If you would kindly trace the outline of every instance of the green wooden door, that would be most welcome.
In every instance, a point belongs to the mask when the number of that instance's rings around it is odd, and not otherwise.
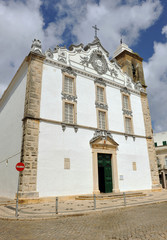
[[[112,192],[112,175],[111,158],[111,154],[104,154],[98,153],[98,165],[99,181],[99,188],[100,192],[106,192],[104,193]]]

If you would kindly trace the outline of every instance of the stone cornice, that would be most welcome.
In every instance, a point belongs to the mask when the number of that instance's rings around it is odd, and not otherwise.
[[[28,119],[31,119],[38,120],[38,121],[50,123],[62,126],[64,123],[66,126],[67,127],[71,127],[75,128],[74,127],[78,129],[85,129],[94,131],[98,130],[100,131],[102,130],[94,127],[93,127],[76,124],[73,124],[65,123],[61,121],[52,120],[43,118],[34,118],[30,116],[30,117],[27,116],[23,118],[22,121],[24,121]],[[119,135],[131,137],[141,138],[145,138],[145,139],[149,138],[149,137],[141,135],[130,134],[124,133],[126,132],[122,132],[111,130],[107,130],[107,132],[111,132],[109,133]]]
[[[100,77],[99,76],[98,74],[94,74],[88,73],[80,69],[76,68],[73,65],[72,68],[75,72],[76,74],[80,74],[91,78],[91,79],[95,81],[95,80]],[[48,59],[46,58],[44,62],[44,63],[52,66],[56,66],[60,68],[60,69],[68,67],[70,67],[65,64],[60,62],[54,61],[56,60]],[[111,81],[107,79],[104,76],[103,78],[104,82],[109,86],[113,86],[117,88],[122,89],[122,87],[126,87],[125,86],[120,84],[113,81]],[[129,92],[136,94],[136,95],[140,95],[140,92],[136,90],[129,88],[128,87]]]

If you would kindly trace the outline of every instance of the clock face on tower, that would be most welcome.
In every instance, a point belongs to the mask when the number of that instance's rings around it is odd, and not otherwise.
[[[107,71],[108,70],[107,63],[104,57],[100,51],[94,50],[96,51],[93,51],[92,55],[91,53],[90,61],[94,69],[100,74],[105,74]]]

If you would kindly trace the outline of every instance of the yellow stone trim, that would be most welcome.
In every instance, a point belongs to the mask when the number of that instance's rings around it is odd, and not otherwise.
[[[97,123],[97,128],[101,129],[99,126],[99,111],[102,112],[106,113],[105,114],[105,129],[102,130],[108,130],[108,111],[100,108],[96,108]]]
[[[65,77],[68,77],[72,79],[73,81],[73,94],[71,95],[76,96],[76,76],[71,75],[65,72],[63,72],[62,75],[62,92],[66,94],[69,94],[64,91],[65,81]]]
[[[107,104],[106,95],[106,87],[99,84],[100,83],[95,83],[95,91],[96,101],[100,103]],[[97,96],[97,87],[102,88],[104,91],[104,102],[102,102],[98,101]]]
[[[152,184],[152,188],[157,189],[155,188],[160,188],[159,177],[157,165],[157,162],[155,149],[153,137],[153,133],[152,129],[150,113],[149,108],[148,102],[147,95],[141,93],[141,101],[143,113],[144,122],[145,126],[146,137],[148,153],[149,160],[151,173]]]
[[[45,56],[30,52],[27,58],[28,66],[27,78],[26,89],[25,102],[24,111],[23,128],[22,147],[21,156],[21,160],[25,165],[25,169],[20,174],[19,197],[31,198],[38,197],[38,192],[36,192],[37,174],[38,147],[39,129],[40,105],[41,95],[42,77],[43,67],[43,63]]]
[[[122,107],[123,109],[131,111],[131,102],[130,97],[128,93],[123,93],[121,94],[122,100]],[[128,98],[128,102],[129,108],[127,109],[124,108],[124,98],[122,97],[127,96]]]
[[[77,104],[78,103],[67,100],[63,99],[62,102],[62,119],[63,123],[67,123],[65,121],[65,103],[72,104],[74,106],[73,111],[74,120],[73,124],[77,124]]]
[[[133,122],[133,117],[130,116],[125,114],[124,117],[124,124],[125,134],[127,134],[134,135],[134,131]],[[127,133],[126,128],[126,118],[132,119],[131,120],[131,133]]]

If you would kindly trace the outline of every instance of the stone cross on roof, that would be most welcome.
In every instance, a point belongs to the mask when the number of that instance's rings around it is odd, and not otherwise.
[[[97,30],[99,30],[99,27],[98,29],[96,25],[91,27],[95,29],[95,38],[97,38]]]

